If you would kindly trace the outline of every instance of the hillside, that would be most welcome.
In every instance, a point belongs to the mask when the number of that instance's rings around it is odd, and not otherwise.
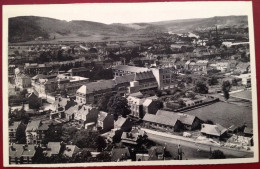
[[[41,37],[46,40],[50,40],[55,41],[59,40],[68,41],[72,40],[83,41],[97,41],[104,40],[127,39],[134,39],[148,36],[152,33],[173,31],[172,32],[180,33],[204,29],[210,27],[214,27],[216,24],[220,27],[230,26],[243,27],[247,27],[247,16],[232,16],[218,17],[197,19],[193,19],[177,20],[156,22],[146,23],[135,23],[123,24],[119,23],[111,24],[110,25],[96,22],[84,21],[80,20],[76,21],[68,21],[54,19],[50,18],[33,16],[23,16],[19,17],[9,18],[9,42],[13,43],[17,42],[21,42],[34,41],[36,38]]]
[[[222,27],[227,27],[225,26],[232,27],[234,26],[239,27],[247,27],[248,25],[248,21],[247,16],[229,16],[217,17],[218,16],[210,18],[191,19],[177,20],[170,21],[154,22],[149,24],[164,26],[162,27],[164,27],[168,29],[168,31],[181,32],[181,33],[184,32],[192,31],[204,29],[211,27],[215,27],[216,25],[221,28]]]

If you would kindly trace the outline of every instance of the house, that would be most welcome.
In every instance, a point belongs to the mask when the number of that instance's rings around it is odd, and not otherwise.
[[[247,63],[241,62],[239,62],[236,67],[236,71],[237,71],[242,74],[246,73],[250,73],[251,71],[250,66],[250,62],[245,62]]]
[[[32,86],[34,89],[35,90],[40,94],[45,95],[48,93],[50,93],[56,91],[58,86],[57,86],[58,84],[56,79],[55,79],[57,75],[58,74],[47,75],[39,74],[35,76],[31,79]]]
[[[61,152],[60,153],[61,149],[61,143],[59,142],[48,142],[47,147],[47,149],[44,153],[47,157],[56,156],[60,154]]]
[[[89,78],[87,78],[79,76],[71,76],[67,73],[63,73],[65,74],[59,74],[56,78],[58,84],[58,88],[57,89],[62,91],[66,91],[67,94],[71,96],[75,96],[77,90],[83,85],[87,83],[89,83]]]
[[[10,146],[9,144],[9,164],[30,164],[32,163],[32,159],[34,156],[36,152],[36,148],[35,145],[19,144],[14,144],[12,142]]]
[[[64,112],[65,116],[65,119],[69,121],[72,120],[74,120],[75,115],[78,110],[79,112],[80,106],[76,105],[75,105],[71,107]]]
[[[252,137],[253,135],[253,129],[249,127],[245,127],[243,132],[246,137]]]
[[[152,114],[156,114],[156,113],[162,106],[161,102],[153,97],[148,97],[143,103],[143,114],[145,115],[147,113]]]
[[[135,93],[140,91],[145,93],[146,92],[153,91],[157,89],[158,89],[158,85],[155,77],[152,72],[153,71],[146,71],[148,72],[144,72],[134,73],[134,77],[133,81],[130,82],[130,86],[128,88],[128,93]]]
[[[158,85],[158,89],[162,90],[172,88],[176,85],[176,74],[178,74],[178,73],[174,67],[165,67],[163,68],[151,68],[153,74],[155,78]]]
[[[135,145],[141,144],[147,137],[145,132],[142,130],[140,130],[136,128],[133,129],[129,132],[123,132],[121,138],[121,142],[126,144]]]
[[[85,77],[88,70],[84,67],[79,67],[77,68],[73,68],[67,71],[67,73],[71,74],[69,75],[72,76],[80,76]]]
[[[150,157],[148,153],[144,152],[140,152],[142,153],[136,153],[136,154],[135,157],[136,155],[135,161],[150,161]]]
[[[200,60],[196,61],[192,60],[188,60],[185,64],[185,69],[195,71],[195,72],[200,71],[205,73],[207,72],[208,64],[208,60]]]
[[[219,138],[219,139],[224,136],[225,136],[225,135],[227,131],[227,129],[222,126],[218,124],[214,125],[210,124],[202,124],[201,131],[202,134],[207,136],[208,137]]]
[[[249,74],[242,74],[238,76],[235,76],[236,78],[241,79],[241,84],[245,86],[251,87],[251,73],[247,73]]]
[[[29,75],[33,75],[42,74],[48,72],[50,72],[52,70],[52,66],[48,64],[44,64],[30,63],[26,63],[24,67],[24,72]]]
[[[129,107],[131,111],[131,114],[130,115],[137,118],[143,118],[144,114],[143,113],[143,103],[144,103],[146,99],[145,98],[141,98],[130,96],[127,98]]]
[[[146,113],[154,114],[158,111],[157,110],[161,108],[161,102],[156,99],[158,98],[153,97],[149,97],[145,98],[142,96],[137,96],[131,95],[127,98],[129,107],[130,107],[131,113],[130,115],[137,118],[141,118],[142,119]]]
[[[131,161],[131,156],[128,148],[114,148],[113,150],[112,148],[111,155],[111,161],[115,162],[124,161]]]
[[[69,121],[70,117],[66,117],[65,113],[69,108],[75,106],[77,103],[71,98],[70,97],[64,98],[60,96],[56,97],[55,98],[55,102],[53,104],[55,110],[52,112],[51,113],[51,119],[56,117],[58,116],[60,118],[65,118],[65,116]]]
[[[180,113],[176,113],[168,111],[162,110],[158,110],[156,114],[156,115],[161,116],[163,116],[171,118],[173,117],[179,120],[182,124],[184,128],[184,129],[191,130],[199,129],[201,127],[202,119],[201,121],[198,117],[191,115]]]
[[[150,160],[164,160],[166,155],[166,147],[162,146],[153,146],[149,149],[148,150],[148,155],[149,153]]]
[[[108,114],[107,112],[100,111],[98,115],[97,124],[97,129],[100,130],[104,131],[108,131],[114,128],[114,116],[112,114]]]
[[[78,111],[76,111],[74,115],[74,119],[78,121],[82,124],[84,124],[94,122],[96,123],[98,118],[99,111],[94,107],[87,105],[81,105],[83,106],[78,106]]]
[[[216,69],[222,71],[220,72],[225,72],[229,71],[229,63],[227,62],[219,62],[217,63],[216,64]]]
[[[16,132],[18,128],[18,127],[22,125],[21,121],[16,121],[14,122],[10,125],[8,129],[9,129],[9,139],[11,142],[16,140]]]
[[[132,125],[133,125],[131,120],[129,118],[125,118],[120,116],[121,117],[118,117],[117,121],[114,122],[114,129],[121,130],[127,132],[127,131],[131,131],[132,127]]]
[[[115,85],[115,82],[112,80],[100,80],[102,81],[88,83],[88,84],[83,85],[77,90],[76,95],[76,102],[79,104],[87,104],[97,102],[99,98],[103,96],[104,94],[112,92],[113,89]]]
[[[77,90],[76,95],[76,100],[78,104],[89,104],[94,103],[98,101],[100,97],[107,93],[117,93],[123,95],[127,93],[144,92],[151,91],[157,89],[158,86],[156,80],[153,75],[151,71],[147,71],[149,72],[144,72],[132,74],[128,74],[120,77],[115,77],[114,79],[108,80],[102,80],[95,82],[88,83],[82,86]]]
[[[15,77],[15,85],[17,88],[24,89],[31,87],[31,78],[28,76],[24,74],[20,73],[18,74],[16,74]]]
[[[26,140],[27,144],[36,144],[41,143],[42,140],[45,136],[47,130],[48,132],[49,126],[50,125],[41,122],[41,120],[32,120],[34,121],[30,121],[27,126],[25,131],[26,135]]]
[[[139,73],[141,72],[145,72],[149,70],[148,68],[139,67],[124,65],[117,65],[119,66],[115,66],[113,69],[114,77],[117,76],[121,76],[129,74]]]
[[[145,114],[145,115],[143,119],[144,127],[150,128],[154,128],[159,130],[166,131],[174,132],[179,131],[182,129],[182,124],[178,119],[176,116],[171,116],[169,117],[161,115]]]
[[[76,154],[81,150],[75,145],[67,145],[66,144],[65,149],[63,153],[64,156],[71,157],[75,154]]]

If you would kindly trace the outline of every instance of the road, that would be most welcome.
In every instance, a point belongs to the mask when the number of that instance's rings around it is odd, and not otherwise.
[[[176,155],[178,150],[177,148],[178,144],[180,144],[184,153],[183,158],[186,159],[202,159],[209,158],[210,154],[210,148],[213,152],[213,150],[220,150],[225,154],[227,158],[246,158],[253,157],[253,152],[251,151],[239,151],[239,150],[216,146],[199,143],[195,143],[190,141],[171,138],[151,133],[146,131],[149,139],[159,144],[164,145],[166,142],[167,149],[172,155]]]

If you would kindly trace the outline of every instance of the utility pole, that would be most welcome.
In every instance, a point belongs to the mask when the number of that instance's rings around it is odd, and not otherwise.
[[[178,160],[182,160],[182,149],[179,143],[178,148]]]

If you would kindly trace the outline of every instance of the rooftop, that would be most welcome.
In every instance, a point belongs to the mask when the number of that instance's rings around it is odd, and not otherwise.
[[[222,126],[218,124],[214,125],[210,124],[202,124],[201,134],[202,133],[203,133],[216,136],[220,136],[226,132],[228,130]]]
[[[60,151],[61,146],[60,142],[49,142],[47,146],[47,156],[49,157],[53,155],[58,155]]]
[[[178,120],[177,117],[171,116],[170,117],[159,115],[155,115],[146,113],[143,119],[143,121],[153,122],[155,123],[162,124],[170,126],[175,126],[175,124],[176,124]]]
[[[34,121],[29,122],[27,126],[26,131],[34,131],[38,130],[39,126],[40,128],[41,120],[36,120]]]
[[[171,118],[171,117],[176,118],[183,123],[183,124],[192,125],[196,117],[196,116],[186,114],[180,113],[176,113],[168,111],[162,110],[158,110],[156,114],[156,115],[161,116],[163,116]]]
[[[130,72],[135,73],[149,71],[149,69],[148,68],[140,67],[133,66],[123,65],[119,65],[113,68],[114,69]]]
[[[113,80],[101,80],[103,81],[93,82],[89,83],[80,87],[77,91],[77,93],[80,92],[78,93],[88,94],[92,93],[96,91],[108,89],[112,89],[114,87],[115,83]]]

